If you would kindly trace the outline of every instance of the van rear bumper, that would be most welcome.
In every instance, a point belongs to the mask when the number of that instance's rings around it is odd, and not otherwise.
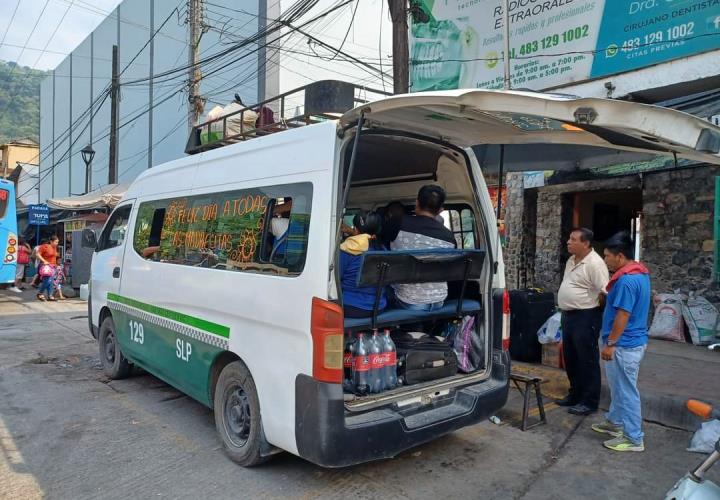
[[[319,382],[306,375],[299,375],[296,379],[296,422],[295,426],[297,447],[300,456],[322,467],[342,467],[374,460],[393,457],[405,450],[430,441],[450,432],[481,421],[493,414],[505,404],[508,395],[510,364],[507,352],[495,351],[491,376],[482,382],[453,389],[448,396],[428,405],[408,405],[407,409],[393,405],[357,414],[346,414],[341,385]]]

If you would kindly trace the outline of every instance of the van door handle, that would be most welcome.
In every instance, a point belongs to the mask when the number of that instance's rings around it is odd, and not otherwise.
[[[113,278],[119,278],[120,276],[120,267],[115,267],[112,274]]]

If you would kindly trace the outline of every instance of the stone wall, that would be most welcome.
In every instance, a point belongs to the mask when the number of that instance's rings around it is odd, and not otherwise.
[[[568,210],[572,206],[571,193],[642,188],[643,204],[642,237],[642,261],[650,268],[653,290],[661,293],[678,289],[685,293],[693,291],[720,305],[720,289],[714,276],[714,244],[713,225],[715,176],[720,174],[720,167],[698,167],[689,169],[644,174],[642,178],[633,176],[569,183],[524,190],[520,174],[510,174],[507,179],[508,197],[506,221],[509,238],[505,251],[507,284],[510,288],[534,286],[556,291],[562,279],[564,262],[567,257],[564,244],[569,227]]]
[[[562,278],[562,269],[561,257],[563,249],[562,218],[563,211],[562,202],[562,194],[541,188],[538,190],[537,205],[537,221],[534,268],[533,285],[548,290],[554,291],[558,289]]]
[[[660,292],[678,289],[684,292],[695,291],[716,304],[720,304],[720,290],[713,276],[714,264],[714,248],[713,225],[715,176],[720,174],[720,169],[715,167],[696,168],[648,174],[644,176],[643,197],[642,259],[650,269],[653,289]]]
[[[506,272],[506,280],[508,288],[515,288],[521,264],[521,251],[523,247],[522,240],[524,235],[523,228],[524,194],[522,173],[508,173],[505,179],[505,183],[507,191],[505,214],[505,224],[507,235],[507,245],[503,253],[504,261]]]

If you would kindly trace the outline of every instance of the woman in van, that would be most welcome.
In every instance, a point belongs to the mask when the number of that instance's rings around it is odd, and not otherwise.
[[[357,282],[363,255],[367,250],[385,250],[376,238],[380,231],[382,219],[380,215],[375,212],[362,212],[354,216],[353,224],[357,234],[348,237],[340,246],[340,254],[339,265],[343,297],[344,316],[351,318],[362,318],[372,316],[376,293],[376,287],[357,287]],[[378,307],[379,311],[385,310],[387,304],[387,300],[383,289]]]

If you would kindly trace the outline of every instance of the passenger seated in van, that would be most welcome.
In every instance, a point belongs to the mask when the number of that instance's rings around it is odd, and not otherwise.
[[[391,250],[440,249],[444,248],[451,249],[456,247],[456,243],[453,233],[437,219],[443,208],[446,196],[445,191],[438,185],[425,185],[418,192],[414,216],[404,215],[390,231],[391,243]],[[398,307],[411,310],[432,311],[442,307],[449,291],[446,282],[434,283],[398,284],[392,285]]]
[[[383,216],[383,226],[379,238],[380,240],[386,248],[390,248],[391,241],[394,239],[397,234],[397,229],[403,216],[405,215],[405,206],[399,201],[392,201],[385,207]]]
[[[339,269],[342,289],[344,313],[347,318],[363,318],[372,316],[376,293],[376,288],[371,286],[367,287],[360,287],[356,286],[360,269],[363,253],[369,250],[383,250],[382,246],[378,241],[376,237],[380,229],[381,221],[381,216],[372,211],[367,213],[363,212],[356,215],[353,220],[354,227],[358,230],[358,234],[348,237],[340,246]],[[386,308],[387,302],[384,289],[383,289],[377,310],[381,311]]]
[[[276,204],[273,208],[273,216],[271,223],[270,231],[273,236],[273,256],[280,258],[284,257],[287,246],[287,235],[289,227],[290,218],[290,214],[292,207],[292,200],[288,198],[281,204]]]

